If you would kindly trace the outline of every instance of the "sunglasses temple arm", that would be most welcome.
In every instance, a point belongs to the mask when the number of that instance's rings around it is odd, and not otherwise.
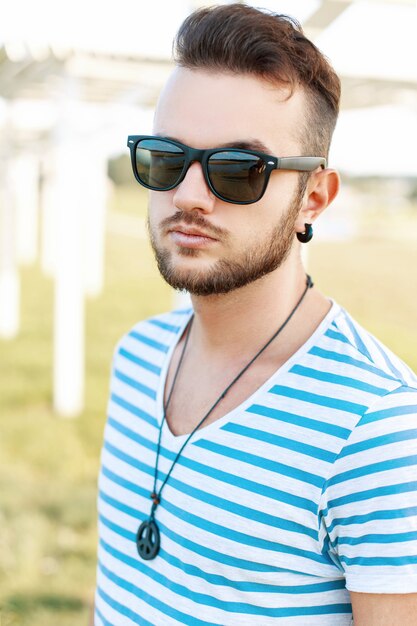
[[[303,171],[312,171],[319,167],[325,168],[327,164],[325,157],[281,157],[277,161],[276,169],[290,170]]]

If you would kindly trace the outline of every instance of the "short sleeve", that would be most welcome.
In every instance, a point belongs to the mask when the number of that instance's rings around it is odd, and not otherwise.
[[[376,401],[361,418],[332,466],[332,470],[323,488],[319,508],[319,535],[322,548],[345,575],[347,590],[371,593],[408,593],[417,592],[417,388],[401,386]]]

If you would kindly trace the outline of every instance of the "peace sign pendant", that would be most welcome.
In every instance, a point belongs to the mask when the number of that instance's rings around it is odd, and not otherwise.
[[[136,539],[137,549],[140,557],[145,560],[150,560],[155,558],[159,551],[160,547],[160,536],[159,529],[153,518],[150,518],[141,523],[138,530]]]

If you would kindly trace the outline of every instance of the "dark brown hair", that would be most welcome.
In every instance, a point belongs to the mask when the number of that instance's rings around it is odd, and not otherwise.
[[[339,109],[340,91],[340,81],[329,62],[313,43],[306,38],[299,23],[291,17],[253,8],[245,4],[235,3],[199,9],[188,16],[181,26],[174,41],[174,60],[180,66],[192,69],[204,69],[225,72],[249,74],[280,86],[288,86],[291,95],[297,86],[302,87],[307,95],[308,106],[304,127],[300,130],[303,149],[308,153],[319,156],[327,156]]]

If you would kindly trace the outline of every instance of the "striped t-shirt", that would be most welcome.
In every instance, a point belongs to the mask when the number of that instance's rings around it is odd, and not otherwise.
[[[162,420],[164,387],[170,357],[192,314],[191,309],[173,311],[136,324],[118,343],[114,353],[110,394],[99,478],[98,517],[99,538],[95,619],[95,626],[245,625],[338,626],[352,624],[349,590],[373,593],[417,592],[417,379],[407,366],[333,302],[332,308],[308,341],[245,402],[218,420],[198,430],[186,446],[166,484],[155,517],[161,533],[161,550],[154,560],[141,560],[136,547],[137,528],[149,516],[159,428]],[[174,436],[164,421],[157,489],[187,435]]]

